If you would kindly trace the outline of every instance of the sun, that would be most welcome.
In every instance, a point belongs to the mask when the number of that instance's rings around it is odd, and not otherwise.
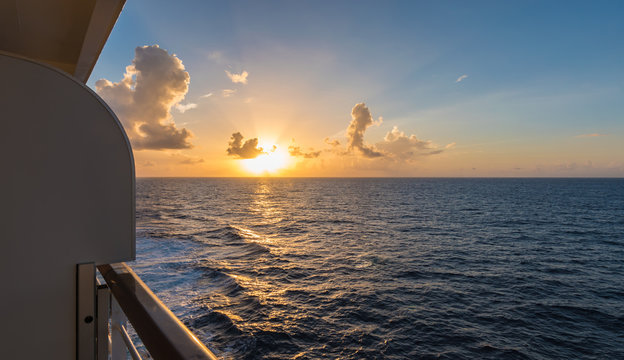
[[[276,146],[273,150],[270,150],[266,153],[255,158],[242,160],[243,167],[248,171],[254,174],[263,174],[268,173],[270,174],[275,173],[287,166],[288,162],[288,154],[282,149]],[[266,148],[272,149],[268,145]]]

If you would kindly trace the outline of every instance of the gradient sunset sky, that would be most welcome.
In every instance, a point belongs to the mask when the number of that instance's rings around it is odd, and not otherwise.
[[[87,84],[108,102],[126,128],[133,145],[138,176],[490,176],[513,177],[624,176],[624,2],[612,1],[157,1],[128,0]]]

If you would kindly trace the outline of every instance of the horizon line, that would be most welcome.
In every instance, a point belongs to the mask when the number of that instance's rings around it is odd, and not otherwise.
[[[624,176],[136,176],[137,179],[159,178],[182,179],[241,179],[277,178],[290,179],[620,179],[624,180]]]

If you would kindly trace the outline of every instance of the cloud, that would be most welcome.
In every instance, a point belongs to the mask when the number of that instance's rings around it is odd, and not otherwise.
[[[414,135],[407,136],[395,126],[394,126],[392,130],[386,134],[383,141],[376,144],[376,147],[381,150],[389,156],[395,157],[401,159],[409,159],[421,155],[431,155],[441,153],[443,149],[437,149],[435,145],[429,140],[420,140]]]
[[[248,71],[243,71],[241,74],[231,73],[227,70],[224,71],[233,83],[238,83],[247,84]]]
[[[533,172],[541,176],[573,176],[594,177],[598,176],[611,177],[622,177],[624,174],[624,164],[621,162],[599,163],[595,164],[590,160],[583,162],[565,162],[545,164],[537,164],[534,169]]]
[[[367,128],[376,124],[373,120],[371,113],[364,103],[359,103],[354,106],[351,113],[352,119],[347,129],[348,147],[349,150],[357,149],[364,157],[370,158],[381,157],[383,154],[373,149],[373,147],[365,145],[364,140],[364,134]]]
[[[290,155],[294,157],[312,158],[316,158],[320,156],[321,152],[322,151],[315,151],[312,149],[310,149],[310,152],[303,152],[299,146],[291,145],[288,147],[289,153]]]
[[[394,126],[392,130],[387,132],[383,140],[372,145],[366,144],[364,141],[365,130],[374,125],[380,126],[384,119],[380,116],[377,121],[373,121],[371,113],[364,103],[359,103],[354,106],[352,110],[352,119],[346,131],[347,144],[345,149],[338,140],[327,137],[323,140],[330,148],[322,151],[342,157],[354,154],[354,149],[356,155],[360,155],[366,158],[377,158],[383,161],[411,161],[418,157],[439,154],[449,149],[452,149],[456,144],[452,142],[443,147],[439,147],[430,140],[422,140],[413,135],[407,135]],[[293,145],[290,149],[293,156],[302,156],[306,154],[298,147]],[[312,153],[307,154],[316,154],[310,150]]]
[[[290,156],[301,158],[306,160],[319,158],[319,161],[297,161],[298,166],[303,166],[308,168],[329,166],[338,169],[357,169],[365,171],[373,171],[366,174],[377,174],[376,171],[385,171],[392,168],[403,173],[409,169],[417,160],[427,156],[439,154],[454,148],[456,144],[452,142],[444,146],[439,146],[429,140],[423,140],[414,135],[408,135],[395,126],[387,132],[382,140],[374,144],[367,144],[364,140],[366,130],[373,125],[381,125],[384,119],[379,116],[378,121],[374,121],[370,111],[364,103],[358,103],[352,109],[352,118],[346,131],[347,144],[329,136],[324,139],[325,144],[324,148],[317,151],[311,148],[306,151],[296,144],[294,138],[288,148]]]
[[[591,169],[593,168],[593,164],[591,160],[589,160],[584,164],[579,164],[575,162],[571,162],[571,163],[568,162],[556,164],[555,163],[553,167],[556,172],[572,172],[578,170],[584,170]]]
[[[211,92],[206,94],[205,94],[199,97],[202,98],[207,98],[213,96],[213,93]]]
[[[341,144],[339,140],[327,137],[323,140],[328,146],[329,144],[329,148],[323,151],[325,151],[340,156],[346,156],[350,154],[348,150],[341,146]]]
[[[194,103],[191,103],[183,104],[180,103],[175,105],[175,109],[179,111],[180,113],[184,113],[189,110],[192,109],[197,108],[198,105]]]
[[[328,137],[327,136],[324,140],[324,142],[331,146],[331,147],[335,147],[340,146],[340,142],[339,140],[333,139],[333,140]]]
[[[178,129],[172,120],[171,109],[182,101],[188,90],[190,77],[179,58],[156,45],[139,47],[135,48],[135,57],[130,65],[126,67],[126,71],[122,80],[116,83],[103,79],[96,81],[96,91],[111,107],[116,113],[123,125],[135,150],[149,149],[154,150],[191,148],[190,140],[192,133],[184,128]]]
[[[605,134],[591,133],[593,134],[587,134],[577,135],[576,138],[584,138],[597,137],[608,136]]]
[[[173,159],[180,164],[190,165],[195,164],[203,163],[205,159],[197,157],[193,157],[181,154],[172,154],[171,157]]]
[[[456,83],[458,83],[462,81],[467,78],[468,78],[468,75],[466,74],[464,74],[462,75],[456,79]]]
[[[232,96],[235,92],[236,94],[236,89],[226,89],[222,90],[222,96],[225,98]]]
[[[231,140],[228,145],[227,154],[235,157],[241,159],[250,159],[255,158],[260,155],[265,153],[262,147],[258,147],[258,138],[248,139],[243,144],[243,136],[240,132],[232,133]],[[273,150],[275,150],[275,146]]]
[[[217,61],[221,61],[224,57],[224,53],[221,51],[212,51],[206,56],[210,59],[219,62]]]

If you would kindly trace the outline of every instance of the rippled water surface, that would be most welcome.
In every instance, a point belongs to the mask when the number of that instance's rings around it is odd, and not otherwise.
[[[420,358],[475,359],[624,358],[624,180],[596,179],[259,179],[137,179],[137,261],[131,264],[148,285],[219,357],[238,359],[416,359]]]

